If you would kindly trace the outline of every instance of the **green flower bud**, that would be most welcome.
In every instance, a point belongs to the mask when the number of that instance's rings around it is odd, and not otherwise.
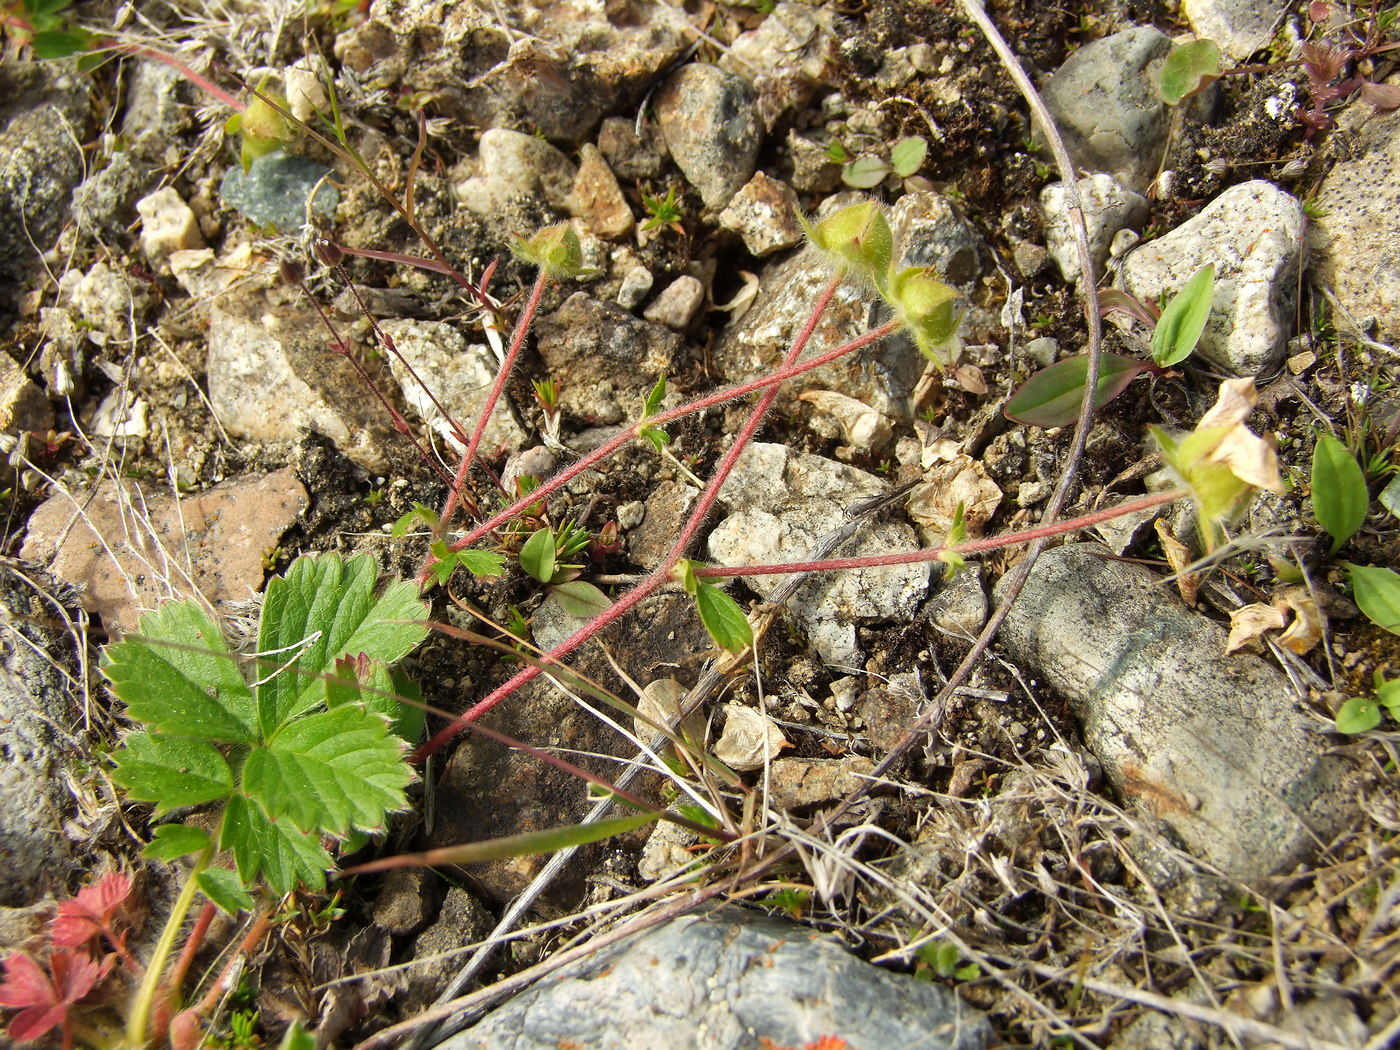
[[[577,233],[569,223],[560,223],[542,228],[527,240],[518,239],[513,246],[514,253],[524,261],[535,265],[557,279],[577,277],[585,272],[582,262],[582,249]]]
[[[891,263],[893,240],[890,227],[882,209],[876,201],[868,200],[839,210],[813,227],[803,220],[802,225],[809,238],[818,249],[832,257],[839,267],[861,282],[879,288],[883,287]]]
[[[930,276],[926,269],[911,266],[895,274],[889,282],[888,301],[898,317],[909,330],[921,352],[930,360],[945,366],[953,359],[960,345],[956,336],[960,315],[954,307],[959,293],[956,289]]]

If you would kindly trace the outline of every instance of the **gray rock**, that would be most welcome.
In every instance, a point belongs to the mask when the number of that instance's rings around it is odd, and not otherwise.
[[[1241,62],[1268,43],[1287,5],[1279,0],[1183,0],[1182,11],[1197,37],[1210,39],[1217,43],[1225,54]]]
[[[230,434],[259,441],[295,440],[304,428],[325,434],[349,457],[370,471],[385,473],[388,469],[387,449],[401,447],[385,411],[363,387],[348,361],[328,348],[330,337],[315,314],[301,306],[273,305],[264,297],[252,295],[231,303],[217,302],[210,311],[206,365],[208,392],[212,406]]]
[[[651,272],[643,265],[638,264],[630,268],[623,276],[617,295],[617,303],[626,310],[632,310],[643,301],[653,286],[654,278]]]
[[[620,117],[608,117],[603,122],[598,133],[598,147],[617,177],[633,180],[653,178],[660,174],[665,151],[665,143],[655,121],[643,123],[639,135],[635,121]]]
[[[1042,91],[1077,169],[1112,173],[1127,187],[1144,192],[1160,165],[1169,123],[1166,107],[1156,96],[1149,67],[1169,53],[1170,39],[1153,27],[1135,27],[1086,44],[1072,54],[1048,80]]]
[[[780,120],[807,104],[818,89],[830,82],[834,52],[833,15],[829,9],[804,3],[783,2],[778,4],[757,27],[739,35],[719,59],[720,68],[749,78],[758,92],[758,108],[765,129],[771,131]]]
[[[129,63],[130,77],[121,128],[122,137],[137,158],[153,167],[178,167],[185,158],[180,143],[183,133],[193,126],[196,107],[193,103],[197,91],[179,72],[164,63],[151,60]]]
[[[108,339],[129,342],[144,329],[146,317],[155,303],[155,296],[150,286],[127,273],[124,269],[115,269],[99,260],[73,284],[69,296],[71,305],[91,332],[100,333]]]
[[[594,1050],[627,1050],[644,1045],[649,1050],[746,1050],[759,1044],[801,1046],[826,1035],[840,1037],[851,1050],[884,1050],[896,1047],[937,1047],[943,1050],[971,1050],[989,1045],[992,1030],[985,1019],[944,986],[881,970],[854,957],[828,937],[789,922],[729,907],[701,916],[686,916],[608,947],[550,977],[440,1045],[443,1050],[552,1050],[571,1041]]]
[[[1149,203],[1143,196],[1122,186],[1109,175],[1098,174],[1080,180],[1078,184],[1090,249],[1098,274],[1108,259],[1113,239],[1121,230],[1141,224],[1149,214]],[[1067,282],[1077,282],[1080,269],[1074,234],[1070,223],[1065,185],[1057,182],[1046,186],[1039,197],[1046,214],[1046,246]]]
[[[762,257],[793,246],[802,240],[802,231],[796,219],[800,206],[795,192],[785,184],[759,172],[736,194],[719,217],[720,225],[739,234],[751,255]]]
[[[79,670],[71,665],[72,639],[48,626],[54,608],[41,598],[42,593],[21,578],[17,567],[0,567],[0,613],[7,627],[0,635],[0,755],[0,843],[0,906],[24,906],[60,891],[72,864],[62,829],[65,815],[71,812],[72,798],[63,787],[58,756],[70,750],[57,727],[80,724],[83,700],[70,692]],[[44,585],[44,591],[53,594],[53,582],[31,571],[24,576]]]
[[[1294,317],[1304,215],[1299,201],[1269,182],[1257,180],[1227,189],[1196,216],[1166,235],[1137,248],[1123,259],[1122,287],[1140,299],[1152,302],[1164,293],[1174,294],[1198,267],[1212,262],[1216,268],[1212,313],[1196,352],[1234,376],[1263,376],[1280,368]]]
[[[133,219],[135,201],[145,192],[154,177],[153,172],[138,159],[132,151],[124,150],[112,155],[106,166],[83,181],[73,192],[72,213],[81,228],[97,233],[111,234],[125,228]]]
[[[38,268],[38,253],[49,250],[67,218],[72,193],[82,177],[82,155],[78,144],[87,140],[89,124],[87,80],[75,72],[65,72],[55,63],[14,60],[0,61],[0,162],[0,277],[19,281]],[[0,300],[8,299],[19,288],[11,286],[0,289]]]
[[[328,183],[316,187],[333,170],[306,158],[280,152],[274,152],[255,159],[246,175],[239,164],[228,169],[220,185],[220,194],[223,201],[257,224],[272,224],[281,232],[294,232],[307,223],[308,201],[315,190],[314,213],[327,218],[333,216],[339,200],[339,189]]]
[[[693,39],[687,21],[662,4],[630,4],[623,8],[593,3],[543,3],[527,0],[462,3],[457,0],[406,0],[377,6],[369,19],[336,38],[335,54],[350,69],[399,94],[420,95],[425,109],[475,127],[537,129],[551,141],[574,146],[583,142],[606,114],[632,111],[661,73],[679,59]]]
[[[891,210],[889,216],[896,259],[900,267],[930,267],[937,278],[969,294],[977,287],[981,274],[980,259],[984,249],[983,239],[950,200],[935,192],[919,191],[904,194]]]
[[[984,627],[989,611],[989,604],[983,581],[983,566],[979,563],[969,563],[967,567],[943,583],[929,602],[929,616],[933,623],[944,630],[965,637],[976,637]]]
[[[858,469],[817,456],[798,453],[778,444],[753,443],[744,450],[719,495],[729,514],[712,532],[708,541],[709,555],[719,564],[729,566],[802,560],[810,554],[821,537],[844,522],[846,507],[856,501],[886,491],[883,481]],[[863,655],[856,642],[856,622],[871,619],[906,619],[913,615],[928,588],[929,570],[926,563],[817,574],[799,588],[787,607],[807,633],[816,651],[830,665],[863,667]],[[837,554],[847,556],[862,556],[914,550],[919,545],[912,529],[903,523],[882,522],[865,525]],[[781,582],[781,576],[745,576],[745,582],[764,598]]]
[[[486,344],[469,345],[461,332],[446,322],[391,319],[379,322],[381,327],[394,341],[403,359],[391,354],[387,357],[407,404],[441,436],[460,450],[465,447],[456,441],[453,428],[409,370],[410,366],[460,427],[470,435],[496,374],[495,358]],[[521,448],[526,435],[502,401],[497,403],[483,435],[483,451]]]
[[[806,193],[828,193],[840,186],[841,166],[832,160],[824,146],[798,134],[795,130],[789,129],[787,139],[789,159],[792,166],[792,184],[796,190]]]
[[[457,198],[470,210],[482,216],[493,216],[517,198],[541,195],[554,210],[562,213],[569,210],[577,169],[560,150],[535,136],[500,128],[487,130],[481,137],[475,169],[478,173],[456,185]]]
[[[1357,156],[1337,162],[1324,180],[1317,198],[1318,215],[1311,220],[1308,242],[1317,281],[1330,288],[1357,321],[1375,317],[1379,339],[1393,344],[1400,341],[1400,115],[1378,113],[1359,131]]]
[[[1347,760],[1334,754],[1316,721],[1300,710],[1285,675],[1251,654],[1224,655],[1225,629],[1186,608],[1162,579],[1142,567],[1108,560],[1106,547],[1077,543],[1043,553],[1000,633],[1006,651],[1067,698],[1083,725],[1085,740],[1116,788],[1145,817],[1169,827],[1193,854],[1236,878],[1252,882],[1290,869],[1330,840],[1353,815]]]
[[[697,278],[689,275],[681,275],[660,292],[655,301],[643,313],[646,320],[678,332],[684,332],[695,319],[705,299],[705,288]]]
[[[707,209],[722,209],[754,173],[762,131],[757,109],[757,93],[748,80],[710,65],[691,62],[673,73],[657,91],[654,100],[658,123],[674,162],[699,193]]]
[[[628,412],[617,398],[643,398],[661,373],[673,374],[673,359],[679,347],[679,338],[668,330],[635,317],[616,304],[601,302],[578,291],[557,310],[540,318],[536,324],[537,348],[549,372],[560,383],[561,403],[566,412],[601,423],[618,423]]]
[[[484,905],[462,887],[452,886],[447,891],[435,921],[413,940],[412,959],[416,962],[409,972],[409,995],[416,999],[431,1001],[462,966],[464,955],[456,954],[463,946],[476,943],[488,936],[495,924],[494,918]]]

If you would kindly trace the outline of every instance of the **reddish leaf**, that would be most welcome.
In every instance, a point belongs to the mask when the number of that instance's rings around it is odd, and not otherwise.
[[[86,952],[59,950],[50,955],[48,973],[28,954],[14,952],[3,961],[6,972],[4,983],[0,983],[0,1005],[21,1011],[11,1020],[8,1031],[11,1037],[22,1042],[35,1040],[56,1027],[63,1026],[65,1048],[69,1043],[68,1025],[70,1008],[89,993],[99,980],[109,972],[111,959],[99,966]]]
[[[82,888],[75,898],[61,902],[52,925],[51,939],[54,945],[62,947],[76,947],[103,933],[115,937],[112,931],[112,920],[123,907],[132,891],[133,885],[131,877],[125,873],[113,871],[103,876],[95,885]]]

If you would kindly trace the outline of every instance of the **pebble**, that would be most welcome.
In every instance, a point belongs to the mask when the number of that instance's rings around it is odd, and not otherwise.
[[[572,162],[557,148],[540,138],[504,128],[491,128],[481,135],[475,169],[479,174],[472,175],[455,186],[458,199],[468,210],[483,216],[494,216],[517,198],[542,195],[551,208],[560,213],[567,212],[572,201],[577,170]]]
[[[204,248],[205,243],[195,214],[172,186],[165,186],[138,201],[135,206],[142,222],[141,241],[143,251],[152,260],[166,258],[174,251]]]
[[[645,319],[681,333],[689,328],[697,316],[705,298],[705,286],[696,278],[689,275],[681,275],[660,292],[657,298],[644,312]]]
[[[308,205],[314,192],[313,214],[329,219],[333,216],[340,197],[338,188],[323,179],[334,174],[332,169],[306,158],[281,152],[274,152],[254,159],[246,175],[239,165],[230,166],[220,185],[220,196],[224,202],[255,223],[268,224],[285,233],[295,232],[308,222]],[[202,244],[178,244],[180,248],[200,247]]]
[[[1213,40],[1226,55],[1242,63],[1255,52],[1268,44],[1286,6],[1277,0],[1193,0],[1182,0],[1182,12],[1197,37]]]
[[[660,174],[665,153],[665,143],[655,122],[644,123],[639,136],[635,120],[619,117],[608,117],[603,122],[598,133],[598,148],[618,177],[633,180],[654,178]]]
[[[793,246],[802,240],[803,234],[797,219],[799,203],[794,189],[779,181],[759,172],[738,191],[718,218],[720,226],[739,234],[750,254],[760,258]]]
[[[642,302],[650,291],[654,283],[654,277],[649,269],[640,264],[632,267],[625,273],[620,285],[616,300],[618,304],[627,310],[632,310]]]
[[[816,91],[831,82],[834,46],[833,13],[825,7],[793,2],[780,2],[755,28],[740,34],[719,59],[719,68],[751,79],[758,93],[758,109],[765,129],[771,131],[780,121],[806,106]]]
[[[707,64],[693,63],[683,66],[666,79],[653,98],[658,122],[673,160],[698,192],[707,209],[723,209],[753,174],[763,133],[757,109],[757,91],[742,77]]]
[[[128,225],[133,217],[135,201],[141,196],[154,178],[153,173],[129,149],[112,153],[106,165],[83,181],[73,192],[72,211],[75,220],[86,230],[97,233],[112,234]]]
[[[53,426],[54,418],[52,407],[41,389],[31,381],[23,369],[7,353],[0,353],[0,436],[13,437],[22,432],[45,432]]]
[[[1166,235],[1142,245],[1124,257],[1120,286],[1139,299],[1150,302],[1180,289],[1199,266],[1214,263],[1215,283],[1212,312],[1196,352],[1231,375],[1265,377],[1280,368],[1294,319],[1304,217],[1299,201],[1269,182],[1256,180],[1227,189],[1197,215]]]
[[[1123,186],[1110,175],[1096,174],[1080,180],[1078,186],[1091,255],[1098,274],[1108,260],[1113,243],[1118,234],[1145,221],[1149,212],[1149,204],[1145,197]],[[1046,214],[1046,238],[1047,248],[1067,283],[1077,283],[1080,269],[1074,233],[1070,221],[1065,184],[1056,182],[1046,186],[1041,192],[1040,199]]]
[[[600,237],[614,240],[627,236],[634,228],[635,220],[617,180],[597,146],[586,143],[581,147],[579,165],[572,189],[571,212],[585,221],[589,228]]]

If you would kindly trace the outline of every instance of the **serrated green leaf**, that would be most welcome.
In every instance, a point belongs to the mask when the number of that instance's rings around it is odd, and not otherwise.
[[[251,885],[261,874],[276,894],[284,895],[302,884],[314,891],[325,887],[325,872],[334,866],[333,859],[321,845],[318,836],[300,831],[289,820],[270,822],[258,805],[242,794],[233,794],[226,807],[219,847],[233,852],[239,875],[245,886]]]
[[[929,148],[928,141],[918,135],[901,139],[892,147],[890,155],[890,165],[895,173],[902,178],[907,178],[917,172],[923,163]]]
[[[1375,624],[1390,632],[1400,634],[1400,575],[1391,569],[1353,565],[1349,565],[1354,600],[1363,613]]]
[[[845,165],[842,174],[842,181],[848,186],[858,189],[868,189],[879,185],[891,171],[890,165],[879,157],[867,155],[859,157]]]
[[[753,643],[752,630],[742,609],[734,599],[714,585],[700,582],[695,595],[697,606],[702,623],[716,644],[730,653],[741,652]]]
[[[1154,360],[1160,367],[1169,367],[1182,361],[1194,351],[1210,317],[1214,290],[1214,268],[1212,263],[1196,270],[1163,311],[1154,330],[1151,352]]]
[[[273,822],[287,818],[300,830],[342,836],[354,828],[373,832],[382,826],[386,813],[406,807],[404,789],[412,778],[412,771],[403,759],[404,743],[390,733],[385,718],[352,704],[301,718],[285,726],[267,746],[251,751],[243,767],[242,786]]]
[[[256,903],[246,890],[237,873],[227,868],[215,867],[206,869],[196,874],[196,884],[209,900],[228,915],[235,916],[243,911],[250,911],[255,907]]]
[[[607,610],[611,603],[604,593],[594,585],[583,581],[574,581],[555,586],[551,591],[562,610],[571,616],[586,618],[596,616]]]
[[[202,829],[184,825],[166,824],[154,828],[152,841],[142,850],[142,855],[148,858],[167,861],[198,852],[209,845],[210,835]]]
[[[507,559],[502,555],[495,552],[473,549],[465,549],[456,553],[458,563],[477,579],[489,580],[499,578],[504,574]]]
[[[226,646],[219,628],[194,601],[178,601],[165,604],[141,617],[138,636],[130,636],[107,649],[103,669],[117,696],[126,704],[130,717],[166,734],[179,734],[226,742],[249,742],[257,738],[254,697]]]
[[[519,560],[522,570],[542,583],[549,583],[556,570],[556,547],[553,533],[548,529],[540,529],[533,533],[525,542],[520,551]]]
[[[45,60],[53,60],[65,58],[86,50],[91,46],[91,34],[81,29],[73,30],[50,30],[35,33],[31,41],[31,46],[36,57]]]
[[[1314,514],[1319,524],[1333,539],[1331,553],[1335,554],[1360,528],[1364,523],[1370,500],[1364,474],[1359,464],[1344,444],[1330,434],[1320,434],[1315,446],[1312,459],[1311,482]]]
[[[1044,427],[1067,426],[1078,419],[1087,373],[1088,355],[1080,355],[1057,362],[1035,374],[1013,394],[1003,410],[1008,418],[1028,425]],[[1096,410],[1123,392],[1133,379],[1151,368],[1147,363],[1112,354],[1101,354],[1095,404]]]
[[[1339,732],[1350,735],[1369,731],[1377,727],[1381,722],[1380,705],[1376,700],[1369,698],[1355,697],[1346,701],[1338,711],[1336,718],[1336,727]]]
[[[425,638],[427,609],[413,584],[399,580],[376,592],[379,570],[374,557],[362,554],[347,562],[334,553],[297,559],[285,575],[268,583],[259,636],[259,651],[281,654],[273,659],[292,665],[265,677],[257,695],[259,718],[264,737],[271,738],[288,719],[314,708],[324,696],[319,676],[332,672],[337,657],[361,654],[393,664]]]
[[[424,719],[424,709],[404,700],[421,701],[421,693],[417,685],[405,675],[396,673],[381,661],[368,661],[347,657],[336,662],[334,676],[325,679],[325,705],[327,709],[334,709],[349,703],[355,703],[389,721],[391,733],[408,742],[416,741],[421,733]]]
[[[118,764],[112,775],[113,780],[124,787],[132,800],[156,802],[156,814],[162,814],[174,808],[202,804],[227,797],[233,789],[233,776],[225,757],[208,741],[176,736],[159,736],[144,732],[128,734],[116,756]]]
[[[1169,105],[1177,105],[1206,87],[1224,73],[1223,58],[1218,46],[1210,39],[1198,39],[1173,49],[1166,58],[1158,74],[1157,84],[1159,96]]]

